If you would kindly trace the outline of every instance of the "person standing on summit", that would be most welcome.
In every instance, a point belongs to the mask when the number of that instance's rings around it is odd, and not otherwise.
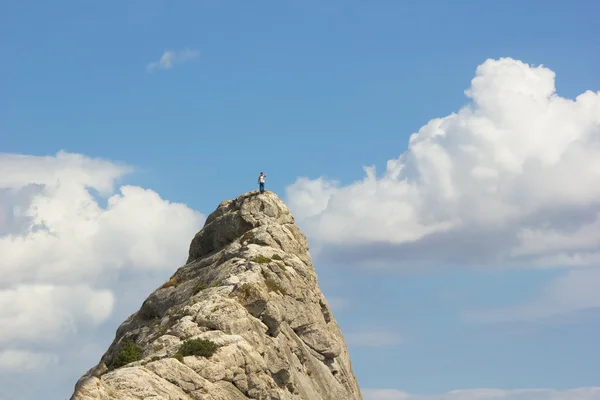
[[[258,178],[258,180],[260,192],[262,194],[264,193],[264,189],[265,179],[267,175],[262,172],[261,172]]]

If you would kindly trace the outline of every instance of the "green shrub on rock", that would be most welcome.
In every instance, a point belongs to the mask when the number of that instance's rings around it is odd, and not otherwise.
[[[208,340],[198,339],[192,339],[182,342],[184,343],[180,346],[179,353],[183,356],[197,356],[210,357],[218,348],[217,344],[213,342]]]
[[[124,342],[123,346],[121,350],[113,362],[113,368],[119,368],[130,363],[137,361],[140,359],[142,353],[142,349],[132,341],[128,340],[129,341]]]
[[[256,263],[262,264],[266,264],[272,261],[271,260],[271,259],[265,256],[258,256],[250,260]]]
[[[196,294],[208,288],[208,286],[206,284],[200,283],[196,285],[194,289],[194,294]]]

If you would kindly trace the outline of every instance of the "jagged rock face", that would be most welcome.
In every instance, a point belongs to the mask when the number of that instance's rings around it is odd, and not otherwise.
[[[343,336],[319,287],[305,237],[295,224],[293,217],[283,202],[273,192],[250,192],[230,201],[223,202],[208,218],[203,229],[196,235],[191,244],[187,263],[176,272],[171,279],[147,298],[139,311],[127,319],[117,330],[116,338],[97,366],[88,371],[78,382],[71,400],[139,399],[200,400],[362,400],[351,365]],[[205,339],[217,344],[217,348],[213,355],[172,358],[178,353],[183,342],[190,339]],[[135,343],[140,353],[137,360],[115,368],[115,362],[128,341]]]

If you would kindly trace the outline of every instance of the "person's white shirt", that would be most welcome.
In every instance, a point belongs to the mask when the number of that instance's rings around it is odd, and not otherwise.
[[[259,183],[263,183],[265,182],[266,174],[263,174],[259,176]]]

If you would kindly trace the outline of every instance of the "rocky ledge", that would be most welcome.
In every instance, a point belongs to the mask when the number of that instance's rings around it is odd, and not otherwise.
[[[172,277],[145,300],[139,311],[131,316],[118,328],[115,339],[98,364],[84,375],[77,383],[71,400],[123,400],[127,399],[180,400],[358,400],[362,399],[351,365],[343,336],[321,291],[309,253],[306,238],[295,224],[293,216],[283,202],[273,192],[249,192],[233,200],[225,201],[208,217],[203,228],[194,238],[191,244],[187,263],[178,269]]]

